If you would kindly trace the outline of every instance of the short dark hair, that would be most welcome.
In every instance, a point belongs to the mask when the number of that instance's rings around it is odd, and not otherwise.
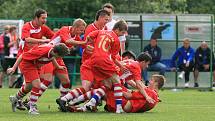
[[[140,62],[144,61],[147,62],[151,62],[152,60],[152,58],[150,54],[146,52],[143,52],[139,54],[137,58],[137,61]]]
[[[56,53],[61,57],[62,57],[69,54],[70,51],[68,47],[63,43],[58,43],[60,44],[55,45],[53,48],[54,53]]]
[[[102,7],[102,9],[106,8],[104,7],[112,9],[113,13],[114,11],[114,6],[110,3],[105,3]]]
[[[130,58],[130,57],[134,58],[135,61],[136,57],[136,54],[131,51],[127,50],[128,51],[123,52],[122,56],[123,58],[127,56]]]
[[[128,29],[127,22],[126,24],[125,20],[121,19],[122,20],[117,21],[114,26],[113,29],[114,30],[119,29],[119,31],[127,31]]]
[[[34,18],[38,18],[42,15],[40,14],[48,14],[46,13],[48,12],[43,9],[39,8],[38,10],[37,8],[34,14]]]
[[[105,10],[101,9],[102,10],[98,10],[96,13],[95,20],[97,21],[100,16],[106,16],[106,15],[110,16],[110,13]]]

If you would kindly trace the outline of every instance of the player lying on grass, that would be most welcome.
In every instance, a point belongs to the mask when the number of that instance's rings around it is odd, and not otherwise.
[[[150,110],[154,108],[158,103],[159,102],[158,91],[163,86],[165,81],[165,77],[164,76],[155,74],[156,75],[152,75],[151,80],[149,86],[144,89],[151,98],[155,100],[155,102],[151,103],[147,101],[145,97],[141,94],[141,92],[137,90],[132,92],[127,89],[123,87],[123,92],[122,105],[123,109],[126,113],[130,113],[145,112]],[[97,111],[97,105],[98,101],[102,98],[100,98],[93,96],[91,100],[83,106],[82,107],[74,106],[67,107],[67,110],[73,112],[80,112],[89,110],[93,112]],[[106,101],[105,110],[109,112],[114,112],[116,111],[116,107],[114,99],[114,95],[113,91],[109,90],[108,89],[104,90],[102,88],[100,89],[106,92]],[[93,102],[95,103],[92,103]]]
[[[10,96],[9,98],[11,102],[12,108],[12,109],[15,113],[17,102],[17,101],[23,98],[27,93],[31,92],[30,97],[30,108],[29,113],[32,114],[39,114],[37,109],[36,107],[36,103],[38,99],[40,87],[40,82],[39,71],[40,69],[43,65],[48,63],[51,62],[55,65],[56,68],[60,69],[64,69],[64,67],[63,66],[59,66],[55,59],[55,58],[59,58],[64,56],[68,54],[69,52],[68,46],[67,48],[66,45],[61,43],[62,44],[52,45],[48,44],[42,45],[35,47],[28,51],[20,55],[17,62],[15,63],[13,67],[8,69],[7,72],[9,74],[15,73],[14,72],[20,63],[20,69],[25,79],[25,83],[21,89],[19,90],[15,96]]]

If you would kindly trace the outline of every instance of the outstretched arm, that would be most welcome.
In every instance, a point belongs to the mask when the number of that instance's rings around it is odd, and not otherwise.
[[[16,61],[12,68],[8,68],[7,70],[7,74],[13,74],[17,68],[20,63],[21,63],[22,59],[22,54],[21,54]]]
[[[58,69],[63,69],[61,70],[66,69],[64,66],[60,66],[57,62],[55,58],[52,60],[53,65]]]
[[[141,80],[137,80],[136,83],[137,88],[140,92],[146,99],[149,103],[153,103],[156,101],[153,99],[149,96],[148,95],[145,90],[146,87]]]

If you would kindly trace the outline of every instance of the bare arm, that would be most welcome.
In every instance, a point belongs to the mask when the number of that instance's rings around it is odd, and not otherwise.
[[[154,103],[155,101],[155,100],[148,96],[148,95],[145,90],[146,87],[141,80],[137,80],[136,83],[137,88],[140,92],[146,99],[149,103]]]
[[[16,61],[12,68],[8,68],[7,70],[7,74],[13,74],[17,68],[20,63],[21,63],[22,59],[22,54],[21,54]]]
[[[92,41],[90,42],[94,41],[89,37],[87,37],[85,41],[77,41],[73,39],[66,40],[67,45],[68,44],[77,45],[83,45],[87,43],[88,41]]]
[[[64,66],[60,66],[57,62],[55,58],[52,60],[53,65],[58,69],[65,69],[65,67]]]

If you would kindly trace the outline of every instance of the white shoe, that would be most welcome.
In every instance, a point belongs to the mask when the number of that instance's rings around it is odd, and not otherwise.
[[[122,113],[124,112],[121,105],[117,105],[116,110],[116,112],[117,114]]]
[[[71,106],[74,106],[78,101],[78,99],[76,98],[70,101],[69,102],[68,104]]]
[[[184,76],[185,72],[183,71],[179,74],[178,78],[182,80],[183,78],[184,80]]]
[[[92,111],[90,112],[95,112],[97,110],[96,105],[96,103],[94,103],[91,101],[87,102],[83,107],[87,110]]]
[[[185,83],[185,85],[184,85],[186,88],[189,87],[189,83],[187,83],[189,82]]]
[[[30,103],[30,107],[29,114],[36,115],[40,114],[39,113],[37,109],[37,108],[36,104],[32,104],[32,106]]]
[[[9,99],[11,103],[13,113],[14,112],[16,111],[16,108],[18,100],[15,96],[10,96]]]
[[[86,112],[87,111],[86,107],[82,106],[80,108],[79,106],[76,110],[79,112]]]

